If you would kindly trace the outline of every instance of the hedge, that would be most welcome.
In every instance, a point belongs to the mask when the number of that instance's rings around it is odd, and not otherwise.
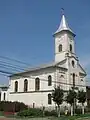
[[[24,117],[35,117],[48,116],[57,116],[57,114],[54,110],[52,111],[44,111],[38,108],[29,108],[28,110],[20,111],[21,112],[17,113],[17,116]]]
[[[38,116],[42,116],[43,115],[43,111],[41,109],[37,108],[29,108],[29,109],[21,111],[18,113],[16,114],[19,116],[24,117],[33,116],[31,117],[35,116],[34,117]]]
[[[54,110],[50,111],[45,111],[44,114],[46,116],[57,116],[57,112]]]
[[[28,106],[21,102],[14,102],[4,101],[0,101],[0,111],[9,112],[18,112],[28,108]]]

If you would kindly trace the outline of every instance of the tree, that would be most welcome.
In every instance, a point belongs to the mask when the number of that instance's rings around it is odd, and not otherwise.
[[[72,89],[73,90],[69,90],[67,95],[66,98],[67,104],[68,102],[71,106],[71,116],[73,116],[73,107],[75,100],[76,96],[77,98],[77,93]]]
[[[82,89],[81,91],[78,91],[78,93],[77,98],[79,103],[82,103],[82,114],[84,114],[84,104],[86,100],[86,91],[85,93]]]
[[[61,90],[59,85],[56,89],[55,87],[54,90],[52,93],[52,97],[54,102],[57,104],[58,108],[58,117],[60,117],[60,105],[62,104],[63,100],[64,93],[62,89]]]

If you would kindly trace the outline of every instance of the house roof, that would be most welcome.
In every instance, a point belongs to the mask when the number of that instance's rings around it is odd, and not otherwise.
[[[87,75],[86,71],[84,70],[80,64],[79,65],[79,66],[85,75]]]
[[[60,62],[52,62],[48,64],[43,64],[39,66],[31,68],[29,68],[23,72],[16,73],[9,76],[11,77],[15,75],[23,74],[26,73],[31,72],[42,69],[53,67],[58,67],[62,69],[66,69],[67,71],[67,68],[61,67],[57,65],[60,63],[60,64],[65,60],[67,59],[65,59],[61,61]]]
[[[9,86],[7,85],[0,85],[0,89],[5,89],[3,88],[8,89]]]

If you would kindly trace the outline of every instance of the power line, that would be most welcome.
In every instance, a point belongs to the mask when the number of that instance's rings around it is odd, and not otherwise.
[[[0,73],[9,74],[10,75],[15,73],[7,72],[9,71],[0,70]]]
[[[0,63],[0,66],[3,66],[1,67],[5,66],[11,68],[13,68],[17,70],[24,70],[22,71],[26,70],[15,66],[14,66],[6,64]]]
[[[11,67],[9,68],[10,69],[10,68],[18,72],[21,72],[21,71],[17,70],[20,69],[20,70],[26,70],[21,68],[17,68],[16,66],[12,66],[12,65],[5,65],[5,64],[0,64],[0,65],[3,68],[9,69],[7,67]],[[24,72],[22,71],[22,72]],[[6,62],[5,62],[6,63]],[[15,73],[14,73],[15,74]],[[89,78],[90,79],[90,78]]]
[[[0,73],[1,77],[2,76],[10,77],[8,75],[4,73]]]
[[[11,71],[12,69],[12,71],[21,72],[21,71],[14,68],[10,68],[4,65],[0,65],[0,68],[7,70],[7,69]]]
[[[11,65],[24,70],[26,68],[24,67],[23,67],[20,65],[13,64],[8,62],[2,61],[0,59],[0,62],[6,64],[7,65]]]
[[[4,73],[8,74],[12,76],[13,73],[15,76],[26,77],[28,77],[32,79],[37,79],[34,77],[29,76],[25,75],[27,76],[23,75],[22,75],[15,73],[2,70],[0,70],[0,72],[6,74]],[[73,85],[73,82],[72,84],[68,83],[66,83],[55,81],[51,81],[53,82],[61,84],[69,85]],[[48,82],[48,80],[40,78],[42,79],[39,80]],[[82,85],[77,85],[75,86],[79,86],[86,87]],[[3,66],[5,69],[7,68]],[[12,68],[11,67],[11,69],[12,69]],[[15,68],[15,70],[16,70],[16,69]]]
[[[20,77],[30,78],[35,80],[37,78],[35,77],[28,76],[20,75],[16,75],[18,74],[14,75]],[[73,82],[72,84],[68,83],[61,82],[57,81],[52,81],[52,83],[57,83],[67,85],[72,85],[73,87]],[[44,79],[40,78],[39,77],[40,81],[43,81],[48,82],[48,79]],[[75,86],[87,87],[84,85],[76,85],[75,83]]]
[[[4,56],[0,56],[0,58],[6,59],[12,61],[17,62],[24,65],[29,66],[31,65],[28,63],[23,62],[15,59]]]
[[[73,82],[72,84],[68,83],[61,82],[57,81],[52,81],[52,83],[58,83],[62,85],[62,84],[66,85],[70,85],[73,86]],[[28,77],[35,80],[37,78],[28,76],[22,75],[14,75],[19,77],[23,77],[27,78]],[[10,75],[9,77],[12,75],[10,74],[15,74],[10,72],[0,70],[1,74],[2,72]],[[84,85],[77,85],[75,84],[76,87],[87,87]],[[49,80],[45,79],[40,78],[40,81],[42,81],[49,82],[47,81]]]
[[[21,72],[17,70],[15,66],[10,65],[6,65],[1,63],[2,64],[0,64],[2,68],[7,69],[9,68],[6,67],[11,67],[9,69],[11,69],[12,71],[12,69],[19,72]],[[11,75],[16,73],[13,72],[9,72],[4,70],[0,70],[1,73],[7,74]],[[73,85],[73,82],[72,84],[68,83],[66,83],[55,81],[51,81],[53,82],[61,84],[69,85]],[[25,76],[16,74],[15,76],[30,77],[29,78],[35,79],[35,77]],[[48,83],[48,80],[44,79],[39,79],[42,81],[47,81]],[[77,86],[81,86],[85,87],[86,86],[80,85],[75,85]],[[5,58],[6,58],[6,57],[5,56]],[[6,63],[6,62],[5,61],[5,63]],[[16,69],[14,69],[14,68],[15,68]]]
[[[2,61],[0,59],[0,67],[6,69],[10,70],[10,69],[18,72],[22,72],[25,71],[25,68],[23,68],[20,66],[15,64],[15,65],[8,62]],[[3,57],[5,56],[0,56],[0,57],[6,59],[4,60],[10,59],[8,60],[12,60],[11,58]],[[24,62],[19,61],[19,63],[23,63]],[[14,61],[18,61],[16,60],[14,60],[13,58]],[[24,64],[26,64],[25,62]]]
[[[37,78],[29,76],[21,75],[19,74],[18,76],[18,74],[14,72],[15,73],[11,72],[5,71],[4,70],[0,70],[1,73],[5,73],[11,75],[11,77],[13,73],[15,76],[26,77],[28,77],[32,79],[36,79]],[[73,85],[73,82],[72,84],[68,83],[66,83],[55,81],[51,81],[53,82],[61,84],[69,85]],[[48,83],[48,80],[40,78],[42,79],[39,80],[43,81],[47,81]],[[77,85],[75,86],[79,86],[86,87],[82,85]],[[7,68],[3,66],[3,68],[7,69]],[[12,69],[11,67],[10,69]],[[16,70],[15,68],[14,70]]]

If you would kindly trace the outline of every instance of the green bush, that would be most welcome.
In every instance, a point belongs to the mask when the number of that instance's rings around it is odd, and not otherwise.
[[[57,116],[57,112],[54,110],[50,111],[45,111],[44,114],[46,116]]]
[[[86,106],[85,109],[85,113],[90,113],[90,108]]]
[[[41,109],[35,108],[29,108],[29,109],[21,111],[18,113],[17,114],[17,115],[22,117],[35,116],[43,116],[43,111]]]
[[[20,111],[28,108],[26,104],[25,106],[25,104],[20,102],[16,102],[4,101],[0,101],[0,111],[9,112],[19,112]]]
[[[17,113],[17,116],[26,117],[30,117],[28,116],[33,117],[38,117],[36,116],[40,117],[44,115],[45,116],[57,116],[57,114],[55,110],[50,111],[46,111],[42,112],[44,111],[38,108],[29,108],[29,109],[21,111]],[[44,114],[43,115],[43,113],[44,113]]]
[[[76,114],[82,114],[82,109],[80,108],[76,108],[75,111]]]

